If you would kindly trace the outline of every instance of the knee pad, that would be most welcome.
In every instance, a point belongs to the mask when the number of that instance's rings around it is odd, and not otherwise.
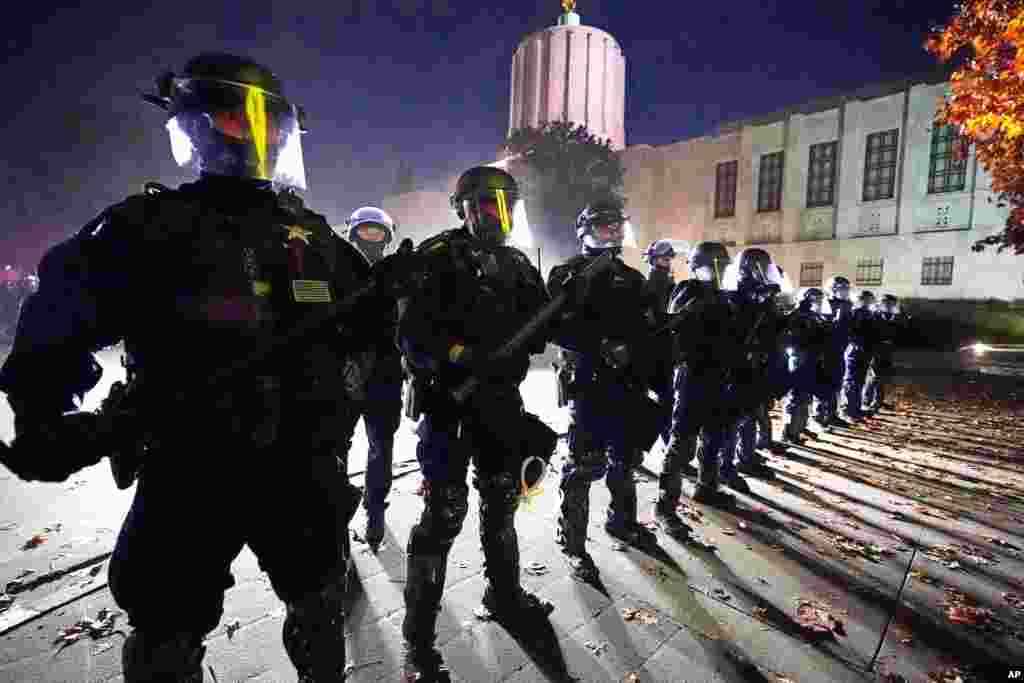
[[[499,511],[504,514],[510,514],[515,511],[519,503],[520,484],[518,473],[502,473],[495,475],[478,477],[476,483],[481,499],[481,506],[492,508],[495,512]]]
[[[587,482],[596,482],[604,477],[608,467],[608,459],[604,450],[590,449],[585,451],[571,452],[564,478],[583,480]]]
[[[125,640],[122,652],[122,664],[125,683],[203,683],[202,660],[206,649],[202,644],[202,635],[193,633],[182,633],[166,635],[158,635],[135,629]]]
[[[298,673],[300,683],[316,681],[344,681],[346,660],[345,653],[344,614],[342,584],[335,583],[324,589],[287,604],[287,612],[282,631],[282,640],[288,656]]]
[[[430,486],[424,497],[425,508],[423,518],[430,533],[442,541],[449,544],[458,536],[468,512],[468,487],[464,484],[448,484],[441,486]]]

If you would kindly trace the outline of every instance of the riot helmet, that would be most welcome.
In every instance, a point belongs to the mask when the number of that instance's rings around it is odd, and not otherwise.
[[[182,74],[168,72],[156,79],[157,94],[143,94],[145,100],[165,110],[169,116],[166,126],[170,136],[173,155],[179,166],[201,173],[270,182],[283,186],[306,189],[306,181],[300,136],[305,131],[303,110],[284,99],[281,82],[269,69],[245,57],[214,53],[197,56],[188,62]]]
[[[884,313],[890,316],[897,316],[900,312],[900,307],[899,300],[895,295],[889,294],[884,294],[881,300],[877,305],[880,312]]]
[[[785,282],[784,275],[777,265],[773,262],[769,253],[763,249],[756,247],[748,247],[740,251],[735,260],[730,263],[723,276],[723,288],[733,290],[744,288],[758,289],[766,294],[780,292]]]
[[[656,240],[650,244],[643,254],[643,258],[653,267],[667,270],[671,270],[671,260],[677,256],[676,252],[671,243],[667,240]]]
[[[803,310],[812,312],[820,315],[824,312],[825,298],[825,294],[822,289],[815,287],[809,287],[802,290],[798,298],[798,306]]]
[[[727,248],[720,242],[705,241],[698,244],[691,249],[688,258],[688,267],[692,278],[704,282],[711,283],[716,289],[721,288],[723,275],[730,262],[730,258]]]
[[[869,290],[861,290],[857,297],[857,307],[864,308],[870,308],[875,303],[876,299],[875,295]]]
[[[503,245],[511,235],[514,225],[513,217],[515,204],[520,201],[518,185],[513,177],[502,169],[491,166],[478,166],[465,171],[457,181],[455,193],[450,196],[450,202],[458,216],[478,239]]]
[[[832,276],[825,282],[825,289],[829,294],[831,298],[838,299],[846,301],[850,301],[850,290],[851,284],[848,278],[841,276]]]
[[[576,226],[577,237],[582,241],[584,251],[588,253],[600,252],[609,249],[621,252],[625,236],[626,224],[629,220],[624,211],[624,202],[613,194],[587,204],[577,217]]]
[[[381,259],[389,244],[393,241],[396,225],[391,217],[382,209],[371,206],[365,206],[354,211],[346,222],[349,241],[356,245],[372,264]]]

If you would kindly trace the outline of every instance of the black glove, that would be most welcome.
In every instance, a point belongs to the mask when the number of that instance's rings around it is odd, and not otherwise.
[[[20,432],[10,446],[0,443],[0,462],[21,479],[25,481],[63,482],[76,472],[99,462],[106,453],[103,447],[97,415],[91,413],[78,412],[67,415],[57,420],[29,425]]]
[[[629,349],[626,344],[619,341],[605,339],[600,343],[599,352],[601,357],[607,365],[617,370],[622,370],[629,366],[631,362],[631,355]]]
[[[388,255],[373,265],[371,269],[371,276],[376,283],[378,290],[382,293],[394,296],[400,296],[408,291],[414,284],[416,259],[411,238],[404,238],[394,253]]]

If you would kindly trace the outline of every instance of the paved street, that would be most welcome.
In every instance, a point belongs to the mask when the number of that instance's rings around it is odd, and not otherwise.
[[[866,425],[833,431],[769,461],[779,477],[771,482],[749,480],[752,490],[732,513],[697,505],[682,508],[706,546],[665,540],[655,557],[618,547],[600,527],[609,496],[603,484],[593,486],[591,548],[604,580],[600,590],[569,580],[552,538],[557,504],[557,454],[541,495],[518,515],[526,585],[557,606],[548,623],[507,628],[472,615],[483,589],[475,503],[450,559],[439,639],[442,652],[459,681],[688,681],[840,682],[877,680],[918,682],[986,680],[967,673],[970,662],[1024,666],[1024,515],[1024,382],[1021,378],[949,372],[953,359],[934,364],[917,359],[896,378],[889,399],[894,405]],[[116,606],[105,588],[105,559],[132,493],[116,491],[104,462],[61,485],[27,485],[0,474],[0,582],[22,577],[0,622],[0,681],[118,681],[122,635],[83,637],[62,648],[54,642],[63,628]],[[376,556],[357,540],[353,545],[359,581],[354,589],[347,628],[352,681],[398,681],[405,539],[421,508],[411,424],[403,422],[396,451],[396,479],[386,544]],[[295,678],[279,640],[284,609],[247,550],[235,562],[236,585],[228,592],[223,623],[208,637],[207,681],[294,682]],[[563,430],[566,416],[554,407],[551,372],[540,366],[523,385],[528,408]],[[650,521],[662,446],[660,442],[646,459],[640,482],[641,520]],[[366,449],[361,427],[349,466],[360,485]],[[895,613],[873,673],[866,672],[890,612]],[[228,520],[212,520],[195,534],[213,533]],[[913,555],[913,565],[899,604],[894,601]],[[10,413],[0,425],[0,434],[10,439]],[[46,538],[30,549],[22,549],[38,533]],[[108,352],[103,361],[116,366],[116,353]],[[189,562],[192,558],[168,556],[168,562]],[[351,528],[362,529],[361,512]]]

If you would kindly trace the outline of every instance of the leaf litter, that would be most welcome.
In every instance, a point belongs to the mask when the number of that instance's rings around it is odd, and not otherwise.
[[[94,619],[87,618],[80,620],[74,624],[62,628],[54,643],[60,645],[62,649],[78,641],[83,637],[87,636],[93,640],[97,640],[109,636],[113,633],[117,617],[121,614],[106,608],[101,608]]]
[[[627,622],[634,622],[646,625],[658,624],[658,617],[654,611],[646,608],[623,608],[622,613],[623,619]]]

